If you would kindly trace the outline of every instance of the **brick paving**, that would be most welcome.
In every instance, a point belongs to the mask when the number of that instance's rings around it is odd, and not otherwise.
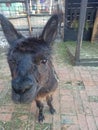
[[[59,79],[59,86],[57,90],[54,95],[54,99],[53,103],[56,109],[56,112],[52,117],[48,110],[48,107],[45,102],[45,106],[44,112],[45,116],[45,120],[43,123],[39,124],[37,120],[38,110],[36,107],[35,102],[31,103],[33,104],[26,105],[14,104],[11,99],[11,91],[10,78],[10,74],[6,60],[2,58],[2,60],[0,60],[0,130],[98,130],[98,68],[96,67],[86,67],[78,66],[80,67],[75,67],[68,65],[60,66],[55,64],[55,68],[57,72]]]

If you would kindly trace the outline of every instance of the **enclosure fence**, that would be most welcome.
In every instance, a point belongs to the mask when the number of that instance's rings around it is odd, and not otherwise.
[[[30,4],[30,0],[0,0],[0,13],[4,15],[9,18],[9,19],[19,31],[29,31],[29,35],[30,35],[34,32],[37,36],[37,31],[39,32],[43,27],[51,15],[53,11],[55,11],[57,7],[55,6],[46,6],[48,7],[44,6],[41,7],[37,5]],[[2,30],[1,27],[0,30]],[[51,8],[51,12],[50,10]]]

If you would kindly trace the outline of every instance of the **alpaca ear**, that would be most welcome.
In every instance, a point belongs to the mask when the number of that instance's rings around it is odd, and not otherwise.
[[[2,29],[7,40],[10,45],[13,46],[15,42],[13,42],[19,39],[24,37],[19,33],[17,31],[8,19],[1,14],[0,15],[0,21],[2,28]]]
[[[53,15],[48,21],[44,28],[41,36],[44,40],[45,42],[49,44],[53,42],[52,41],[55,39],[57,32],[59,19],[58,21],[58,15]]]

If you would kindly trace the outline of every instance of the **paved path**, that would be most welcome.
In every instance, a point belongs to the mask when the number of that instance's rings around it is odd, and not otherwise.
[[[8,66],[6,62],[5,57],[6,56],[2,55],[2,59],[0,59],[0,130],[98,130],[98,68],[92,67],[73,67],[68,65],[63,67],[58,65],[55,65],[56,70],[60,81],[59,86],[57,90],[54,95],[54,102],[53,102],[56,109],[56,113],[52,117],[50,114],[47,106],[45,102],[45,108],[44,112],[45,116],[45,121],[41,124],[40,125],[37,121],[38,109],[37,109],[34,101],[31,105],[22,105],[14,104],[11,99],[11,86],[9,81],[10,79],[10,75]]]
[[[56,116],[59,116],[55,119],[58,120],[58,121],[60,128],[56,125],[55,126],[53,130],[93,130],[98,130],[98,78],[98,68],[90,67],[74,67],[66,66],[68,67],[59,68],[58,70],[58,74],[60,79],[59,88],[55,97],[55,103],[59,108],[57,109],[58,113]],[[53,124],[54,122],[54,124],[57,122],[54,120]],[[58,101],[57,98],[57,94],[58,96]],[[58,106],[57,104],[58,102]]]

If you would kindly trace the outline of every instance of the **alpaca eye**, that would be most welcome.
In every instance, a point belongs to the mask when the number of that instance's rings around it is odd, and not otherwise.
[[[43,64],[46,64],[47,60],[48,59],[45,59],[41,60],[42,65]]]

